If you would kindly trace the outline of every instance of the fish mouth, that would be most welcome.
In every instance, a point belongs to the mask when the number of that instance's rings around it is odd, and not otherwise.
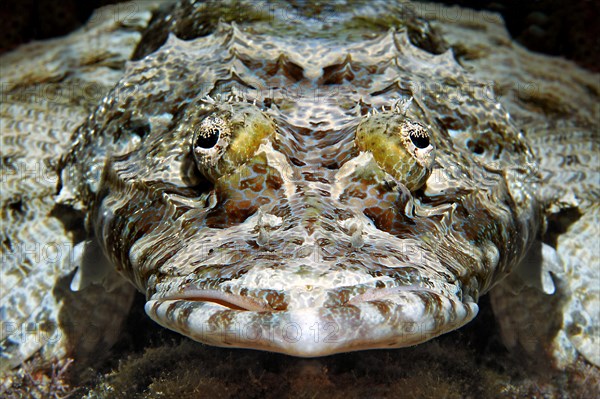
[[[195,302],[201,302],[210,303],[221,306],[227,309],[241,311],[253,311],[257,312],[274,310],[267,304],[249,296],[236,295],[218,290],[210,289],[197,289],[189,288],[178,294],[172,296],[168,296],[162,300],[172,299],[173,300],[185,300]]]
[[[145,307],[146,313],[159,324],[208,345],[271,351],[299,357],[317,357],[358,350],[400,348],[418,344],[460,327],[474,318],[478,311],[478,305],[473,301],[462,301],[458,296],[443,294],[417,286],[407,286],[384,290],[374,289],[354,296],[342,304],[330,306],[311,306],[296,308],[273,309],[264,299],[212,290],[191,289],[169,297],[148,300]]]

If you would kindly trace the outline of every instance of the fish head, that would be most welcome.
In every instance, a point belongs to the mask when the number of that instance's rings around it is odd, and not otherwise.
[[[159,50],[129,65],[126,74],[85,126],[77,154],[82,161],[83,188],[93,203],[89,223],[109,260],[147,297],[146,312],[157,323],[210,345],[258,349],[308,357],[365,349],[407,347],[463,326],[477,314],[477,299],[512,270],[530,245],[540,224],[540,206],[535,196],[537,180],[534,159],[526,141],[485,84],[472,79],[449,52],[435,55],[414,46],[404,32],[391,31],[368,39],[294,39],[246,32],[224,22],[213,34],[186,42],[172,36]]]

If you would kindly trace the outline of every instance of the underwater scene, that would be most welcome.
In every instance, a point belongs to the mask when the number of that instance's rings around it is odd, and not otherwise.
[[[10,398],[592,398],[600,396],[600,146],[599,5],[592,2],[440,1],[103,1],[58,3],[43,0],[2,5],[7,34],[0,40],[0,102],[2,259],[0,278],[0,396]]]

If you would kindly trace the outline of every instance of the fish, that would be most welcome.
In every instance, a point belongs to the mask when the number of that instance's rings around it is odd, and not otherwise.
[[[469,85],[469,78],[448,53],[432,54],[412,44],[406,32],[391,31],[370,40],[283,37],[243,31],[234,24],[221,23],[213,34],[187,42],[171,35],[161,48],[129,66],[123,77],[84,126],[63,168],[74,174],[64,180],[81,183],[69,190],[90,204],[89,226],[109,262],[147,297],[146,312],[157,323],[211,345],[253,348],[309,357],[370,348],[411,346],[463,325],[477,314],[477,299],[517,263],[529,247],[540,222],[540,206],[534,193],[537,178],[529,170],[534,158],[522,135],[499,104],[479,97],[434,97],[427,87],[432,76],[448,85]]]
[[[383,18],[400,5],[365,6],[358,10],[341,10],[320,19],[295,13],[293,20],[245,2],[241,18],[212,18],[232,12],[190,2],[139,14],[119,56],[124,70],[110,76],[114,84],[100,101],[78,108],[78,126],[67,125],[53,103],[38,114],[54,116],[55,127],[73,135],[69,140],[27,141],[34,132],[14,118],[16,134],[6,138],[25,160],[39,161],[50,146],[54,152],[45,158],[52,177],[42,192],[26,192],[28,187],[18,187],[3,202],[3,219],[13,226],[4,242],[14,246],[21,234],[40,237],[61,234],[70,248],[51,269],[48,254],[42,267],[24,267],[21,258],[3,269],[10,292],[1,302],[3,355],[13,368],[41,349],[56,357],[75,352],[91,355],[115,339],[133,298],[133,287],[146,296],[145,313],[158,324],[209,345],[270,351],[301,357],[316,357],[352,351],[413,346],[459,328],[477,316],[479,297],[513,279],[542,279],[542,292],[555,289],[548,267],[556,274],[561,262],[555,249],[540,240],[552,215],[563,209],[560,184],[541,168],[539,155],[546,144],[521,127],[510,105],[496,95],[490,82],[464,67],[440,31],[426,20],[406,10],[396,18]],[[12,320],[62,320],[66,312],[71,330],[56,341],[22,345],[23,330]],[[78,311],[39,308],[42,301],[61,303]],[[39,298],[43,290],[30,297],[41,279],[54,294]],[[91,325],[110,326],[91,338],[85,334]],[[594,206],[597,190],[589,202],[574,203],[582,212]],[[63,326],[51,322],[46,335],[51,336]],[[509,292],[495,296],[499,310]],[[3,161],[12,166],[13,158],[3,155]],[[194,29],[183,21],[195,21]]]

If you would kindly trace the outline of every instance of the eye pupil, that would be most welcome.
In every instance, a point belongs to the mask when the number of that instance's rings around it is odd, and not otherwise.
[[[200,130],[197,136],[195,145],[205,149],[209,149],[214,147],[218,141],[221,133],[220,129],[217,127],[211,127],[205,128]]]
[[[430,144],[429,138],[427,136],[412,132],[409,136],[412,142],[417,148],[422,149],[427,148]]]

